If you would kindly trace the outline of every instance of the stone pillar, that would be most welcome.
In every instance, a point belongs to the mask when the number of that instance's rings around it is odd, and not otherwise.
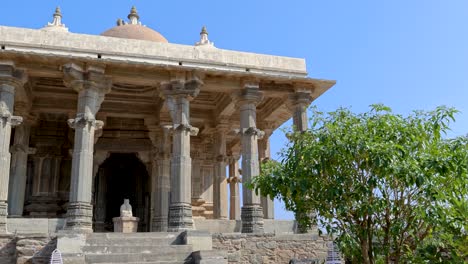
[[[94,206],[95,204],[94,213],[94,232],[105,232],[105,218],[107,202],[106,200],[107,188],[107,178],[103,171],[100,167],[107,158],[108,158],[109,154],[107,151],[95,151],[93,159],[93,174],[92,187],[94,199]],[[95,137],[95,142],[97,141]]]
[[[155,148],[154,154],[152,160],[152,193],[153,215],[151,221],[151,232],[165,232],[168,228],[168,217],[169,211],[171,184],[170,186],[171,166],[171,126],[163,126],[158,128],[150,129],[150,137]]]
[[[307,106],[311,103],[312,99],[310,91],[297,91],[290,96],[288,104],[289,108],[293,115],[293,125],[297,131],[306,131],[308,126],[307,111]]]
[[[263,136],[263,132],[256,128],[256,105],[261,101],[262,97],[258,84],[254,83],[247,83],[237,96],[237,104],[240,109],[240,126],[242,165],[242,170],[243,182],[247,182],[259,175],[258,139]],[[254,191],[247,188],[243,188],[243,206],[241,210],[242,228],[242,233],[259,233],[263,232],[263,210],[261,206],[260,198]]]
[[[199,89],[202,83],[196,76],[192,77],[179,76],[170,81],[162,84],[163,93],[166,99],[166,103],[171,114],[173,125],[173,138],[172,149],[171,172],[171,197],[169,209],[168,232],[176,232],[193,228],[191,197],[191,168],[190,145],[190,136],[196,136],[199,130],[190,125],[190,101],[199,93]]]
[[[25,197],[27,173],[27,167],[28,155],[34,153],[33,149],[29,148],[29,144],[31,124],[26,122],[16,128],[12,150],[12,155],[10,175],[8,199],[8,211],[9,217],[21,217],[23,213]]]
[[[239,184],[241,180],[239,173],[239,156],[229,156],[229,176],[228,181],[230,189],[230,211],[229,218],[232,220],[241,220],[240,214],[241,210],[240,209],[240,203]]]
[[[311,91],[297,91],[291,95],[289,99],[288,106],[293,115],[293,125],[295,130],[299,132],[303,132],[308,129],[307,108],[312,101]],[[306,233],[313,230],[307,228],[303,226],[297,225],[296,232],[299,233]],[[315,218],[315,213],[311,212],[307,213],[308,217]],[[299,217],[295,214],[296,219]]]
[[[22,122],[22,118],[17,116],[13,116],[14,106],[15,90],[24,84],[25,78],[24,72],[16,69],[14,64],[10,62],[0,62],[0,234],[7,232],[6,220],[8,213],[7,204],[10,170],[10,139],[12,126],[18,125]]]
[[[273,131],[271,128],[265,128],[264,130],[265,134],[263,138],[259,141],[259,157],[260,163],[265,162],[270,159],[270,142],[269,138],[271,135]],[[263,214],[265,219],[274,219],[274,202],[270,197],[262,196],[261,199],[261,203],[263,210]]]
[[[95,116],[98,111],[106,93],[110,92],[111,84],[110,79],[104,75],[104,68],[90,66],[83,68],[74,64],[68,64],[64,66],[64,82],[66,86],[71,88],[78,92],[78,98],[76,118],[68,120],[69,126],[75,130],[73,151],[72,158],[72,165],[70,195],[67,213],[67,217],[65,229],[77,232],[92,232],[92,194],[94,135],[96,130],[102,129],[103,121],[96,120]]]
[[[216,161],[214,168],[213,194],[214,210],[214,219],[222,219],[227,220],[228,218],[227,183],[226,172],[226,163],[227,159],[226,152],[226,135],[228,128],[228,124],[219,124],[216,129],[215,138],[215,143],[214,145]]]

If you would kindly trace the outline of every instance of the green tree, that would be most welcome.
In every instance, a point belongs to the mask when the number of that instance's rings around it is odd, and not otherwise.
[[[454,120],[456,110],[442,107],[430,112],[415,112],[408,116],[396,115],[387,107],[374,104],[369,112],[356,114],[347,109],[341,109],[326,114],[313,110],[310,129],[304,132],[291,132],[289,136],[290,142],[280,154],[280,162],[271,161],[263,164],[261,175],[253,179],[249,186],[257,191],[283,200],[287,209],[299,216],[315,211],[319,216],[314,220],[304,217],[298,219],[302,225],[311,225],[313,220],[329,234],[335,236],[343,253],[358,263],[383,263],[422,262],[427,261],[426,255],[431,251],[430,240],[435,238],[444,245],[444,249],[450,248],[450,254],[444,253],[442,258],[456,262],[455,257],[465,254],[466,247],[459,246],[466,242],[468,156],[467,137],[444,139],[441,135],[448,131],[450,122]]]

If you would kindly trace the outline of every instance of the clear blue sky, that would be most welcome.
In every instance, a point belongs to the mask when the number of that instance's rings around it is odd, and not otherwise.
[[[306,58],[309,76],[337,80],[337,85],[314,102],[321,110],[330,111],[342,106],[351,106],[355,112],[366,111],[371,103],[383,103],[393,108],[395,112],[404,114],[416,109],[430,110],[439,105],[453,106],[463,112],[457,116],[451,136],[468,134],[468,0],[443,1],[439,0],[397,0],[389,1],[361,0],[347,1],[327,0],[277,1],[273,0],[201,1],[128,1],[124,0],[104,1],[54,1],[34,1],[16,0],[3,2],[1,6],[0,25],[34,28],[40,28],[49,21],[56,5],[60,5],[64,16],[63,20],[71,32],[91,34],[98,34],[115,25],[116,18],[125,18],[131,6],[135,5],[144,24],[162,33],[170,42],[191,45],[198,40],[201,26],[206,25],[210,34],[210,38],[218,48]],[[284,136],[278,131],[272,137],[272,153],[279,152],[285,141]],[[292,218],[291,214],[281,209],[281,204],[277,202],[276,218]]]

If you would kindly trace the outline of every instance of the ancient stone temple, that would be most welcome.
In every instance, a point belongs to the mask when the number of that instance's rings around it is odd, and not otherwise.
[[[188,246],[192,259],[206,259],[219,257],[204,253],[214,249],[227,252],[229,263],[251,257],[246,253],[237,253],[225,246],[226,241],[257,239],[273,240],[277,246],[288,241],[271,234],[293,234],[295,229],[294,221],[274,221],[273,202],[267,197],[261,197],[245,187],[239,194],[239,184],[259,174],[259,164],[270,156],[269,137],[275,129],[292,117],[296,129],[303,130],[307,127],[307,106],[333,85],[334,81],[308,78],[304,59],[283,57],[226,50],[217,47],[209,40],[207,29],[203,26],[199,38],[194,34],[194,45],[173,44],[156,31],[142,24],[136,9],[132,8],[126,21],[119,19],[116,26],[98,36],[72,33],[62,22],[61,10],[57,8],[52,22],[40,29],[31,29],[0,26],[0,235],[0,241],[22,234],[48,234],[41,241],[53,248],[59,248],[65,256],[80,256],[77,263],[99,263],[88,250],[104,235],[109,239],[135,238],[157,239],[174,235],[174,240]],[[123,199],[130,199],[133,216],[138,218],[138,234],[114,234],[112,219],[119,216]],[[15,256],[19,258],[21,250],[16,246]],[[248,233],[265,234],[253,238]],[[227,239],[223,233],[236,233]],[[212,263],[223,263],[222,258]]]

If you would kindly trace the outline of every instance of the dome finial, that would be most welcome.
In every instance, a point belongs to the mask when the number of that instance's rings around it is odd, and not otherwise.
[[[200,46],[204,45],[213,46],[214,48],[214,43],[208,40],[208,34],[206,26],[203,26],[200,33],[200,41],[195,44],[196,46]]]
[[[140,18],[138,14],[135,6],[132,6],[130,13],[128,16],[129,22],[131,24],[139,24],[139,18]]]
[[[59,6],[57,6],[53,15],[53,21],[50,23],[49,21],[48,24],[42,29],[61,31],[67,31],[68,33],[68,30],[62,22],[62,17],[61,10]]]
[[[204,35],[204,34],[208,35],[208,33],[206,27],[207,26],[203,26],[201,31],[200,34],[200,35]]]
[[[55,10],[55,12],[53,16],[54,18],[56,17],[60,17],[60,18],[62,17],[61,10],[59,6],[57,6]]]

